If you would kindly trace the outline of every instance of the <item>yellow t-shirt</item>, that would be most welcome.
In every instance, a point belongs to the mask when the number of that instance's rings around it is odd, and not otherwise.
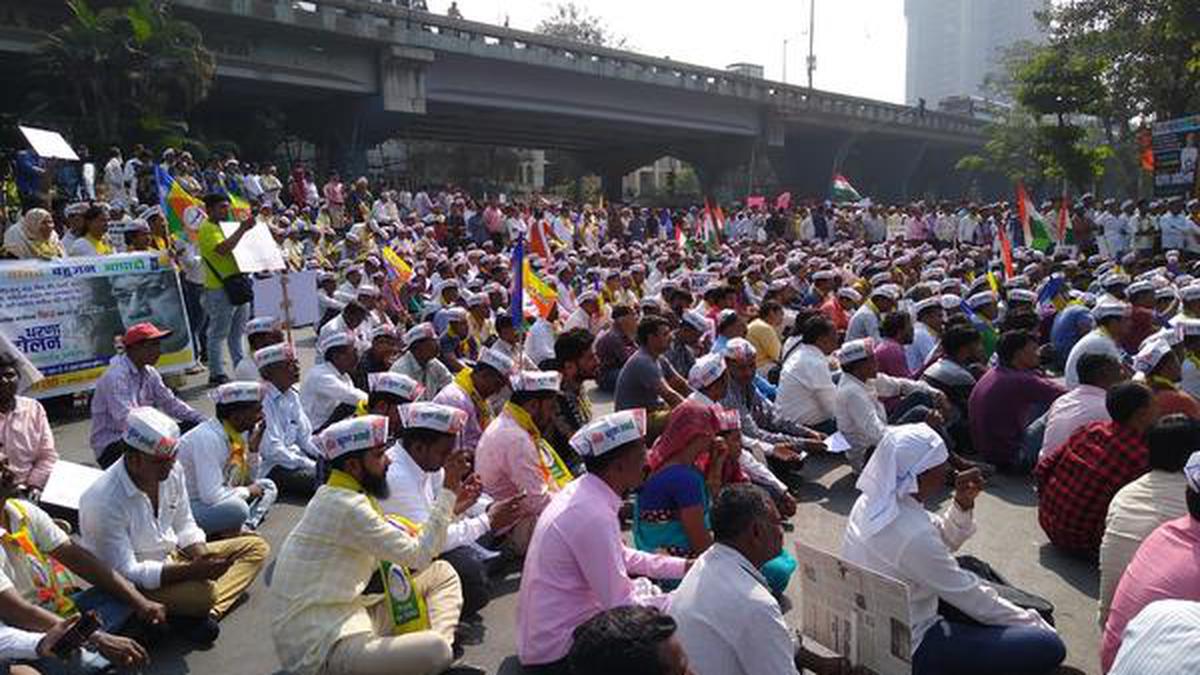
[[[225,236],[218,225],[210,221],[206,221],[199,227],[197,245],[202,258],[201,264],[205,271],[205,288],[211,290],[218,290],[222,288],[221,278],[227,278],[241,272],[232,254],[222,255],[216,252],[216,247],[225,240]],[[214,268],[220,275],[219,279],[213,272]]]

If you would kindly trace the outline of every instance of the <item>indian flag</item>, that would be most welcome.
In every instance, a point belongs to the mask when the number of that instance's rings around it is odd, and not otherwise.
[[[1016,196],[1019,217],[1022,227],[1025,242],[1027,246],[1046,253],[1056,242],[1055,237],[1051,234],[1053,231],[1046,220],[1034,207],[1024,188],[1023,183],[1018,182]]]
[[[832,202],[841,203],[857,203],[862,201],[862,197],[846,178],[840,174],[834,174],[831,195]]]

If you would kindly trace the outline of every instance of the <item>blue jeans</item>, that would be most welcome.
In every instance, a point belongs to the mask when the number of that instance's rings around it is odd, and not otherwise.
[[[222,356],[222,342],[227,343],[231,360],[234,367],[244,356],[243,339],[244,327],[250,312],[249,303],[237,306],[231,305],[223,289],[206,289],[204,297],[204,310],[207,317],[207,353],[210,378],[225,376],[225,371]]]
[[[122,601],[95,587],[74,594],[70,597],[80,612],[94,611],[99,619],[103,631],[110,633],[119,633],[134,615],[133,609]]]
[[[198,526],[208,534],[223,533],[240,531],[244,525],[252,530],[257,529],[276,500],[278,492],[274,483],[268,479],[257,482],[264,487],[263,496],[249,502],[234,495],[214,504],[208,505],[197,499],[190,500],[193,516]]]
[[[1040,628],[1028,626],[979,626],[941,620],[926,632],[913,657],[913,675],[955,675],[959,673],[970,673],[974,675],[1009,675],[1015,673],[1034,675],[1052,672],[1065,659],[1066,647],[1056,633]]]

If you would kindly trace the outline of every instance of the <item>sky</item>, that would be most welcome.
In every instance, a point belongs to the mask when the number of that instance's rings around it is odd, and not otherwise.
[[[786,80],[794,84],[805,84],[810,2],[816,2],[814,50],[818,59],[813,84],[818,89],[898,103],[904,103],[906,27],[902,0],[737,0],[733,2],[670,0],[577,0],[576,4],[599,16],[613,33],[626,37],[631,51],[719,69],[732,63],[747,62],[764,66],[766,79],[784,80],[784,43],[787,39]],[[553,15],[557,2],[546,0],[457,0],[465,19],[501,24],[507,16],[513,29],[533,30],[541,19]],[[429,10],[443,14],[451,0],[428,0]]]

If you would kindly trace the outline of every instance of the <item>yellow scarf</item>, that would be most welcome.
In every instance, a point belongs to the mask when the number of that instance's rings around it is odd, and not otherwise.
[[[80,583],[72,572],[52,557],[45,555],[36,544],[28,524],[28,514],[24,506],[16,498],[5,501],[3,506],[12,506],[20,515],[20,521],[14,531],[4,533],[0,537],[4,542],[18,546],[29,559],[32,580],[35,588],[37,604],[44,609],[52,611],[61,617],[68,618],[76,615],[78,611],[70,595],[80,588]]]
[[[114,251],[113,247],[102,239],[95,239],[88,235],[85,238],[92,243],[96,251],[97,255],[111,255]]]
[[[1156,376],[1158,375],[1149,377],[1149,382],[1156,388],[1171,391],[1176,391],[1177,387],[1176,383],[1162,376]]]
[[[41,259],[50,259],[63,257],[64,253],[60,245],[49,239],[35,241],[29,238],[29,243],[30,249],[34,257]],[[15,228],[20,225],[14,225]]]
[[[552,446],[542,436],[528,412],[519,406],[509,402],[505,404],[505,410],[514,420],[532,439],[538,452],[539,469],[545,483],[552,493],[561,489],[573,480],[573,476]]]
[[[477,391],[471,376],[472,369],[464,367],[461,371],[454,376],[454,382],[468,394],[476,410],[477,419],[481,429],[486,429],[492,419],[491,411],[486,401]]]
[[[248,449],[242,435],[233,428],[228,421],[222,421],[223,427],[226,434],[229,447],[229,457],[226,464],[225,475],[227,484],[232,487],[248,486],[251,482],[251,476]]]
[[[380,574],[393,623],[392,635],[399,635],[428,630],[431,626],[425,598],[416,590],[411,572],[405,567],[386,561],[379,561]],[[366,493],[357,479],[341,470],[332,469],[326,484],[330,487],[347,490],[365,495],[373,511],[391,525],[413,537],[419,536],[420,526],[398,515],[385,515],[380,505],[374,497]]]

